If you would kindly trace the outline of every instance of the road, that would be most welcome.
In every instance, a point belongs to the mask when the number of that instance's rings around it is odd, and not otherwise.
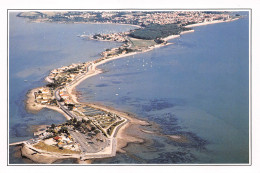
[[[55,97],[57,101],[58,106],[70,117],[73,118],[78,118],[73,114],[69,111],[69,110],[64,107],[64,103],[62,102],[60,102],[60,100],[61,98],[59,94],[60,90],[59,88],[57,89],[56,89],[54,93],[55,93]]]
[[[77,132],[75,132],[71,130],[69,131],[70,133],[74,138],[76,142],[80,144],[81,150],[84,153],[94,153],[98,152],[99,149],[97,148],[98,147],[92,144],[88,144],[89,141],[92,141],[90,140],[86,140],[86,136],[84,134]]]
[[[100,146],[95,144],[96,142],[96,140],[94,144],[94,139],[90,140],[91,139],[87,139],[87,136],[79,132],[76,132],[72,130],[69,130],[70,133],[76,142],[80,144],[80,148],[83,154],[84,153],[95,153],[99,151],[107,145],[107,141],[105,140]],[[60,102],[61,98],[60,93],[61,86],[54,91],[54,95],[57,101],[57,105],[71,118],[77,118],[75,119],[80,120],[82,119],[78,117],[71,112],[64,106],[64,102]],[[68,86],[70,86],[76,83],[77,81],[82,79],[89,71],[90,66],[89,64],[86,68],[86,72],[82,74],[81,74],[68,84]],[[96,126],[95,123],[94,125]]]

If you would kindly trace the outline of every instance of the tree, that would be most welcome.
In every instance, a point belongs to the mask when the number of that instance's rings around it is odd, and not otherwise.
[[[75,119],[74,117],[72,120],[73,123],[76,123],[77,121],[76,117]]]
[[[82,122],[81,121],[77,121],[76,125],[75,125],[77,128],[81,126]]]
[[[72,119],[68,120],[67,119],[67,124],[70,125],[72,125]]]
[[[82,123],[86,123],[86,120],[84,119],[82,119]]]
[[[55,124],[51,124],[51,128],[53,129],[57,126]]]
[[[67,104],[69,110],[72,110],[75,105],[73,104]]]
[[[55,83],[48,83],[46,86],[54,89],[59,85]]]
[[[157,44],[160,44],[164,42],[162,39],[158,38],[154,40]]]
[[[96,134],[100,133],[100,131],[96,129],[97,130],[94,130],[95,135]]]
[[[68,128],[63,126],[62,126],[60,130],[59,129],[59,133],[64,133],[68,134]]]

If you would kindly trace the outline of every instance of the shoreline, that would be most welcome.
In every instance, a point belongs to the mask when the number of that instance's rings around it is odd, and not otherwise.
[[[141,143],[145,141],[137,135],[135,136],[127,134],[127,130],[137,128],[144,125],[148,125],[150,123],[145,121],[132,117],[128,114],[114,109],[107,106],[102,106],[101,104],[89,103],[87,104],[98,109],[104,110],[108,112],[114,113],[127,119],[127,121],[123,123],[121,127],[116,129],[114,133],[117,145],[116,146],[116,151],[124,153],[125,152],[123,149],[129,143],[137,142]],[[80,83],[89,78],[96,75],[102,73],[102,70],[98,68],[98,66],[117,59],[151,51],[156,48],[157,48],[169,45],[174,43],[167,43],[165,44],[159,44],[148,48],[148,49],[138,52],[134,52],[125,54],[121,54],[117,56],[99,61],[99,62],[94,64],[92,60],[90,63],[92,64],[88,66],[88,72],[81,78],[77,81],[71,85],[65,87],[72,100],[76,103],[80,103],[76,94],[76,88]],[[73,158],[80,159],[79,155],[73,156],[60,157],[56,155],[58,153],[46,154],[33,154],[29,151],[35,151],[29,147],[32,147],[25,143],[22,148],[22,153],[27,157],[36,162],[42,159],[42,156],[46,162],[61,159],[69,158]],[[71,119],[68,115],[59,108],[55,106],[34,104],[34,92],[39,88],[36,88],[29,91],[27,95],[26,105],[26,109],[32,113],[36,113],[42,109],[46,108],[54,110],[64,115],[66,119]],[[211,24],[234,21],[232,20],[228,21],[219,21],[207,22],[198,24],[194,24],[185,26],[186,28]],[[180,37],[183,34],[194,32],[194,30],[187,31],[183,31],[178,35],[171,35],[163,39],[166,41]],[[52,81],[47,77],[44,79],[48,82]],[[179,140],[175,135],[171,137]],[[98,22],[94,24],[99,24]],[[111,155],[112,157],[116,155]]]
[[[132,24],[127,24],[121,23],[123,24],[119,23],[110,23],[94,22],[55,22],[47,20],[43,20],[42,19],[38,20],[29,20],[30,22],[35,23],[54,23],[69,24],[108,24],[119,25],[134,26],[132,27],[142,28],[141,26]]]
[[[27,111],[34,114],[37,113],[43,109],[46,108],[56,111],[60,113],[68,120],[70,119],[67,114],[62,111],[62,110],[55,106],[45,105],[36,104],[34,101],[34,92],[39,88],[41,88],[39,87],[37,88],[35,88],[29,91],[28,92],[26,96],[27,98],[25,102],[26,104],[25,106]]]
[[[184,34],[191,33],[195,32],[195,30],[189,30],[187,31],[183,31],[178,35],[171,35],[167,37],[166,37],[162,40],[167,41],[173,39],[178,38],[182,35]]]
[[[217,20],[208,22],[204,22],[200,23],[192,24],[184,26],[184,27],[189,28],[194,27],[207,25],[221,23],[230,22],[240,19],[238,18],[234,18],[234,19],[223,21],[225,20]]]

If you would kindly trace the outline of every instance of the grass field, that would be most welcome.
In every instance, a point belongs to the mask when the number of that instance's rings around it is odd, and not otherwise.
[[[38,149],[44,150],[48,152],[55,152],[63,154],[77,154],[81,153],[79,151],[75,151],[67,149],[60,149],[56,146],[54,146],[48,145],[43,142],[40,142],[34,145],[34,147]]]
[[[129,40],[132,44],[132,48],[143,48],[155,45],[158,44],[153,40],[146,40],[140,39],[129,37],[128,38]]]

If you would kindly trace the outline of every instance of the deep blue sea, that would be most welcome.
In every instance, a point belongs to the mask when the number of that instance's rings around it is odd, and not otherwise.
[[[163,135],[146,135],[150,142],[142,144],[130,144],[125,148],[126,154],[117,154],[114,158],[95,160],[95,164],[124,163],[202,163],[249,163],[249,23],[248,14],[243,18],[232,22],[196,27],[195,32],[183,35],[180,38],[168,41],[173,44],[144,53],[109,62],[100,66],[104,73],[90,78],[81,83],[76,89],[82,93],[80,100],[84,102],[96,102],[130,112],[142,119],[158,124],[160,128],[148,130],[156,130]],[[96,59],[104,49],[120,46],[120,43],[92,41],[80,39],[77,35],[84,33],[88,34],[126,31],[134,27],[124,25],[80,24],[30,23],[24,19],[16,17],[14,13],[10,13],[9,48],[9,89],[10,108],[9,117],[9,141],[13,142],[31,138],[33,133],[29,130],[31,125],[49,124],[62,122],[66,119],[60,114],[50,110],[43,110],[36,114],[27,113],[24,106],[27,90],[44,85],[43,79],[51,69],[77,62],[83,62]],[[182,135],[187,137],[190,141],[189,143],[177,143],[164,135]],[[10,163],[28,163],[23,159],[14,157],[14,150],[11,146],[10,153]],[[63,163],[74,163],[70,160]]]

